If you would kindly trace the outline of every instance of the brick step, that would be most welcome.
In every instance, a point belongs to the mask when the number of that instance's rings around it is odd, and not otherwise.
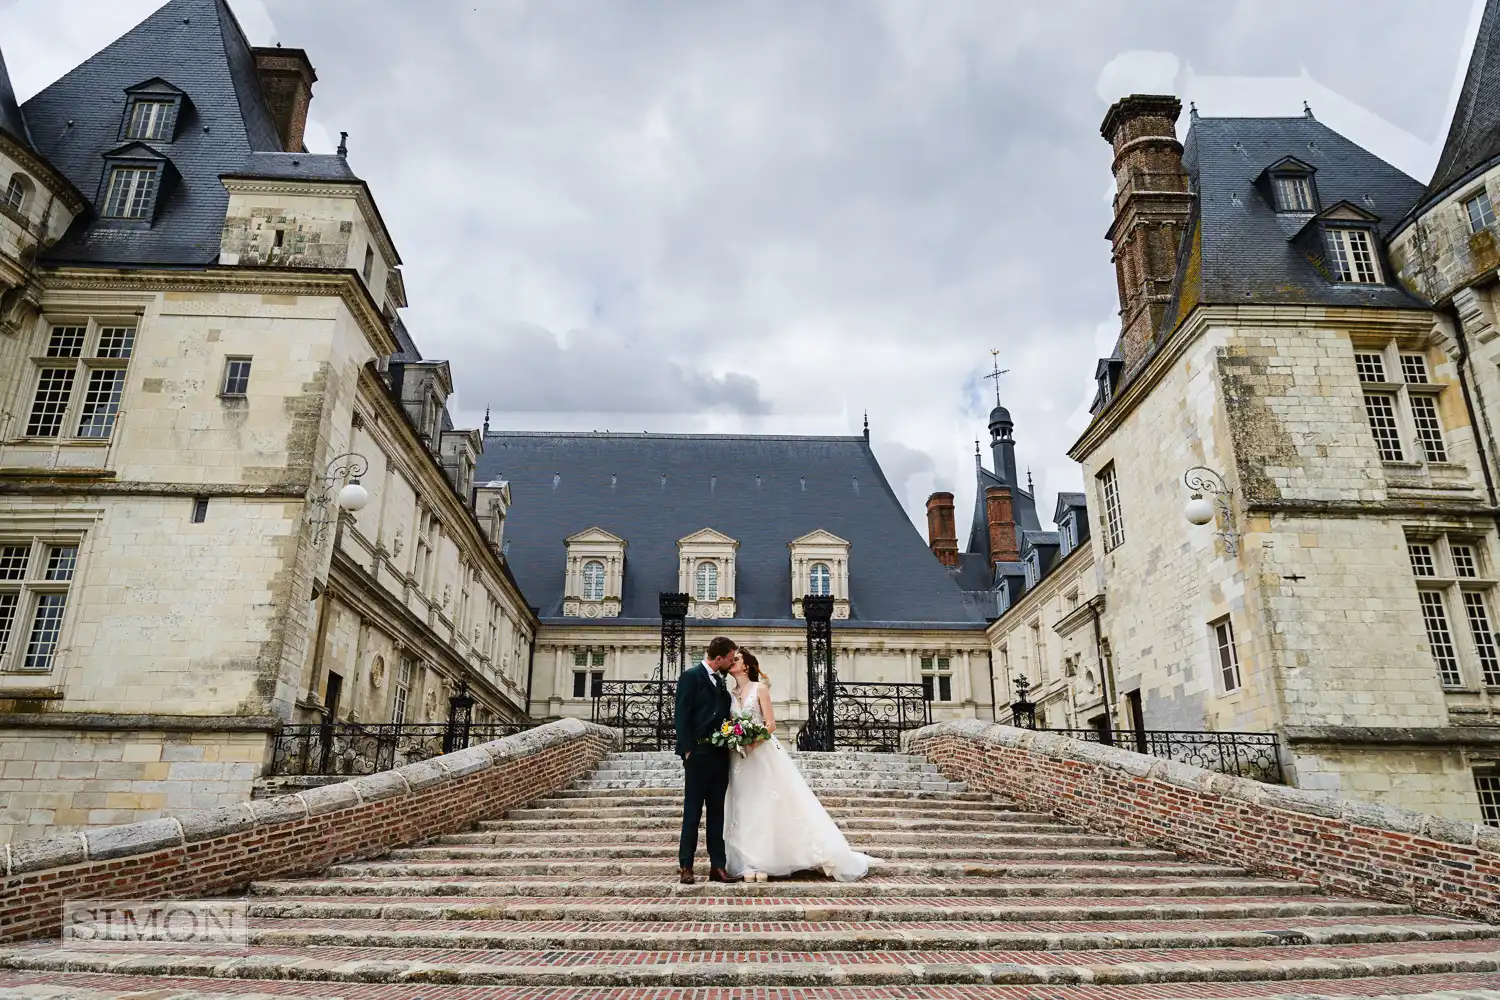
[[[895,877],[996,878],[1060,878],[1124,877],[1147,878],[1158,876],[1195,877],[1244,877],[1244,870],[1228,866],[1175,861],[1152,862],[1030,861],[999,862],[968,859],[953,861],[920,862],[884,859],[874,874],[878,880]],[[494,877],[551,876],[599,878],[621,876],[659,876],[675,870],[675,859],[652,858],[648,859],[616,859],[476,861],[435,860],[425,861],[361,861],[331,866],[324,874],[328,877]],[[700,879],[708,873],[700,857],[697,870]],[[818,884],[823,880],[801,880]]]
[[[926,832],[928,836],[971,833],[1059,833],[1084,832],[1082,827],[1054,821],[1049,822],[997,817],[989,819],[929,819],[916,812],[911,816],[876,817],[855,815],[844,816],[838,824],[845,832],[858,831]],[[575,833],[622,829],[620,819],[591,819],[485,820],[478,823],[476,832],[517,833],[566,831]],[[681,809],[670,811],[663,810],[661,815],[637,817],[627,825],[629,829],[637,831],[657,830],[675,832],[679,827]]]
[[[1090,881],[1045,879],[984,880],[927,878],[898,881],[868,879],[853,883],[776,880],[772,882],[724,884],[701,881],[693,885],[680,885],[675,878],[623,877],[611,880],[532,877],[526,880],[361,878],[321,879],[255,882],[248,888],[250,897],[448,898],[503,897],[671,899],[681,898],[748,899],[768,898],[837,900],[874,896],[884,900],[915,898],[1103,898],[1145,896],[1188,898],[1223,896],[1258,896],[1275,897],[1307,895],[1308,887],[1295,883],[1251,878],[1157,879],[1104,878]]]
[[[1272,982],[1294,978],[1327,980],[1445,973],[1494,973],[1500,964],[1493,942],[1417,940],[1277,947],[1274,930],[1244,945],[1179,947],[1172,938],[1142,934],[1138,939],[1162,941],[1149,957],[1132,950],[1101,950],[1075,956],[1046,953],[975,955],[937,950],[917,956],[900,952],[790,953],[745,952],[576,954],[566,965],[544,950],[476,952],[456,957],[450,949],[347,947],[309,949],[260,945],[247,954],[167,953],[147,950],[81,951],[46,946],[0,951],[0,967],[61,972],[122,970],[140,977],[180,976],[318,982],[392,983],[418,980],[456,985],[521,985],[537,987],[690,986],[920,986],[974,984],[1120,985],[1215,982],[1224,994],[1265,995],[1226,990],[1225,982]],[[1176,988],[1153,996],[1181,996]]]
[[[1041,832],[973,832],[945,831],[938,835],[931,831],[863,830],[839,823],[850,844],[876,846],[927,845],[937,837],[947,847],[1050,847],[1127,846],[1128,842],[1118,838],[1042,828]],[[560,846],[574,847],[580,839],[576,831],[561,829],[552,831],[501,832],[485,831],[442,835],[425,843],[429,845]],[[614,830],[607,834],[607,844],[675,846],[678,839],[678,829],[664,825],[657,828]],[[594,840],[592,846],[607,846]]]
[[[1014,804],[985,792],[947,792],[882,789],[863,789],[854,794],[842,794],[837,788],[819,797],[827,805],[855,804],[879,799],[883,805],[888,800],[930,803],[941,802],[947,808],[1019,808]],[[643,788],[600,790],[568,788],[559,790],[536,802],[541,803],[583,799],[592,803],[602,799],[681,799],[681,789],[655,788]]]
[[[387,856],[390,860],[452,860],[621,859],[650,858],[676,860],[677,843],[675,839],[643,844],[633,843],[483,846],[461,846],[455,845],[403,848],[390,851]],[[880,844],[881,858],[892,860],[964,860],[987,861],[1018,860],[1152,860],[1163,861],[1176,859],[1173,853],[1159,849],[1127,846],[1074,847],[946,847]],[[706,852],[700,842],[700,860],[707,860]]]
[[[914,996],[909,986],[865,986],[860,988],[807,986],[769,996],[762,986],[662,987],[566,987],[444,985],[427,982],[419,972],[407,983],[264,981],[250,983],[167,975],[139,976],[58,971],[34,972],[0,971],[0,1000],[253,1000],[269,1000],[294,996],[302,1000],[773,1000],[909,1000]],[[1261,980],[1250,983],[1174,982],[1166,994],[1158,984],[1056,985],[944,985],[940,995],[947,1000],[1158,1000],[1166,996],[1183,1000],[1345,1000],[1352,997],[1410,1000],[1493,1000],[1500,995],[1500,974],[1485,972],[1452,972],[1376,978]]]
[[[729,901],[710,897],[666,900],[581,900],[570,898],[376,898],[281,897],[251,900],[250,916],[259,920],[325,921],[342,920],[493,922],[539,922],[660,924],[682,922],[844,922],[886,925],[970,922],[974,923],[1214,920],[1321,915],[1405,914],[1407,909],[1393,904],[1343,901],[1316,895],[1277,898],[1221,896],[1185,899],[1148,894],[1127,899],[1089,900],[1061,899],[991,901],[917,897],[888,902],[877,897],[830,899],[741,898]],[[273,925],[258,922],[262,930]]]

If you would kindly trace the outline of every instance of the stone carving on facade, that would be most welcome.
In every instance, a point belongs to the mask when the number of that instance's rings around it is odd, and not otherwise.
[[[371,686],[377,690],[381,689],[384,683],[386,670],[384,658],[380,655],[376,655],[373,660],[371,665],[369,674]]]
[[[628,544],[625,540],[595,525],[565,539],[566,563],[563,608],[563,616],[593,619],[618,617],[621,612],[626,551]]]
[[[790,556],[791,592],[793,596],[792,611],[795,618],[803,618],[802,596],[815,593],[826,593],[834,598],[833,618],[843,620],[850,618],[849,570],[849,542],[823,529],[818,529],[788,543]]]

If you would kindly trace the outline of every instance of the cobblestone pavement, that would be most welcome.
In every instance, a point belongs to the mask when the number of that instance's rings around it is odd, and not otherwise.
[[[251,946],[236,950],[126,944],[79,949],[40,942],[0,950],[0,998],[63,1000],[307,997],[346,1000],[753,1000],[880,1000],[921,997],[973,1000],[1086,1000],[1383,997],[1441,1000],[1500,998],[1500,928],[1414,912],[1396,904],[1323,895],[1313,889],[1096,835],[949,782],[918,757],[843,753],[798,756],[799,764],[854,844],[885,861],[863,882],[842,884],[811,877],[736,885],[679,885],[674,876],[680,766],[667,754],[614,754],[578,785],[461,833],[394,851],[384,858],[336,866],[314,878],[254,884],[249,893]]]

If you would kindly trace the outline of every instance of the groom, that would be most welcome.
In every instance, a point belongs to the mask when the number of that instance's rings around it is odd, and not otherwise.
[[[731,703],[724,677],[732,664],[737,647],[733,640],[720,636],[710,642],[705,661],[687,668],[677,681],[675,707],[676,753],[684,760],[684,806],[679,849],[680,883],[694,884],[693,864],[697,848],[700,815],[707,806],[707,843],[710,861],[709,880],[717,882],[742,882],[725,871],[726,859],[723,831],[724,803],[729,781],[729,750],[710,744],[709,738],[730,716]]]

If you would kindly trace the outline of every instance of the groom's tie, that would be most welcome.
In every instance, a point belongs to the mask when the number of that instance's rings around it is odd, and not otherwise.
[[[714,682],[718,693],[722,695],[727,694],[727,688],[722,674],[716,671],[713,675]]]

